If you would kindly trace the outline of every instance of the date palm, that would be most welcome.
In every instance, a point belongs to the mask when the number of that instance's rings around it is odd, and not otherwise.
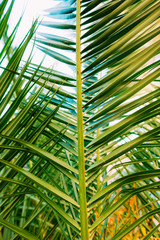
[[[160,48],[158,34],[159,1],[147,0],[103,0],[64,0],[58,1],[57,8],[47,9],[50,20],[40,22],[45,29],[36,39],[36,47],[58,61],[61,66],[61,71],[44,67],[42,63],[38,65],[34,64],[31,54],[26,62],[21,61],[24,52],[37,27],[36,21],[22,43],[14,50],[12,44],[19,22],[9,37],[6,33],[7,23],[14,0],[7,9],[7,1],[3,0],[1,4],[1,35],[4,39],[4,47],[1,54],[1,89],[0,93],[1,101],[0,109],[1,113],[0,132],[1,144],[0,171],[0,209],[1,239],[83,239],[114,239],[158,239],[159,218],[160,214],[159,201],[160,174],[159,165],[159,136],[160,132],[159,121],[160,102],[159,95],[159,63],[158,56]],[[8,57],[7,66],[3,67],[3,60]]]

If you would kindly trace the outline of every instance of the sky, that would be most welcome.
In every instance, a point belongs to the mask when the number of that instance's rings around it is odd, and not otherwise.
[[[18,43],[18,39],[21,40],[22,40],[28,30],[31,26],[34,19],[35,20],[38,16],[42,16],[44,14],[44,10],[49,8],[55,5],[55,4],[54,0],[15,0],[14,6],[12,12],[9,23],[10,25],[10,29],[12,29],[17,21],[19,20],[20,16],[24,13],[21,24],[19,30],[17,34],[16,40]],[[41,17],[40,18],[41,20]]]
[[[10,33],[18,21],[21,15],[23,14],[23,17],[17,33],[16,36],[14,43],[15,45],[19,45],[30,28],[33,22],[38,16],[41,21],[43,19],[45,14],[46,14],[45,10],[53,7],[57,5],[57,1],[51,0],[15,0],[15,1],[11,16],[9,20],[9,31]],[[46,57],[44,63],[42,64],[48,67],[52,67],[57,69],[57,70],[61,70],[59,65],[60,65],[57,61],[50,57]],[[41,61],[44,55],[45,54],[35,48],[35,52],[33,60],[33,62],[39,64]],[[29,55],[32,48],[32,44],[29,44],[27,50],[24,55],[24,60],[26,60]],[[42,29],[39,27],[38,32]],[[69,69],[66,71],[70,71]],[[57,68],[58,65],[58,69]]]

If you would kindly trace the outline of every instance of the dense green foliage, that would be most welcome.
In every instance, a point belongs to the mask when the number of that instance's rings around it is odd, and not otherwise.
[[[160,226],[160,180],[159,157],[160,135],[159,116],[160,110],[159,73],[160,73],[158,56],[160,48],[158,35],[159,31],[158,21],[160,4],[158,0],[59,0],[55,9],[51,8],[47,10],[50,21],[42,21],[41,25],[45,28],[45,32],[39,32],[36,41],[36,47],[58,61],[61,66],[61,71],[44,67],[42,62],[38,67],[32,60],[32,52],[27,61],[22,61],[23,54],[37,27],[37,20],[20,45],[15,49],[12,45],[20,20],[11,34],[8,35],[7,27],[14,1],[2,0],[0,6],[0,38],[3,44],[0,54],[1,73],[0,82],[0,228],[0,240],[34,239],[48,240],[53,239],[81,240],[122,239],[158,239],[160,235],[158,231]],[[3,61],[7,61],[6,67]]]

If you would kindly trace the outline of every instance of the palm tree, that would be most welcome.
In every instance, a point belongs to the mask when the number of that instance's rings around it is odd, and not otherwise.
[[[159,138],[160,134],[159,119],[160,106],[159,89],[159,66],[158,54],[160,49],[158,36],[159,32],[158,20],[160,3],[156,0],[80,0],[59,0],[56,9],[48,9],[50,21],[42,21],[41,25],[48,31],[40,32],[36,40],[36,47],[61,63],[61,70],[50,69],[43,66],[43,62],[37,65],[32,61],[32,52],[27,61],[22,61],[23,54],[37,27],[37,20],[20,45],[15,50],[12,45],[20,20],[9,37],[7,31],[7,24],[14,1],[7,5],[9,1],[3,0],[0,6],[0,36],[4,41],[4,46],[0,54],[1,68],[0,110],[1,114],[0,131],[0,164],[0,217],[1,231],[0,240],[23,239],[41,239],[45,240],[54,239],[80,239],[84,240],[93,239],[111,239],[115,240],[122,239],[158,239],[160,226],[159,189],[160,185],[159,154]],[[3,64],[7,57],[7,66]]]

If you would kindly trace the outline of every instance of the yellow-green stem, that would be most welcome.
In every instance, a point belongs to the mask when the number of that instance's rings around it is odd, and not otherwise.
[[[98,174],[97,179],[97,190],[100,189],[100,174]],[[97,152],[97,162],[101,161],[100,160],[100,149],[98,149]],[[98,215],[100,215],[101,211],[101,206],[98,206],[97,209]],[[97,133],[97,138],[99,135],[100,131],[98,128]]]
[[[84,240],[88,240],[89,238],[88,226],[87,207],[86,193],[85,172],[85,166],[84,147],[84,143],[83,122],[82,101],[82,89],[81,68],[81,40],[80,42],[81,34],[80,24],[81,16],[81,11],[80,0],[77,0],[77,12],[76,33],[76,53],[77,73],[77,112],[78,132],[78,157],[79,177],[79,187],[80,207],[80,212],[81,232],[81,239]]]
[[[98,172],[97,181],[97,190],[100,190],[101,183],[100,179],[100,175]],[[100,204],[97,208],[98,218],[100,216],[102,208],[101,209],[101,205]],[[97,162],[101,161],[100,160],[100,149],[97,149]],[[99,233],[101,233],[102,227],[101,223],[99,226]],[[100,132],[99,128],[97,131],[97,138],[99,136]]]

